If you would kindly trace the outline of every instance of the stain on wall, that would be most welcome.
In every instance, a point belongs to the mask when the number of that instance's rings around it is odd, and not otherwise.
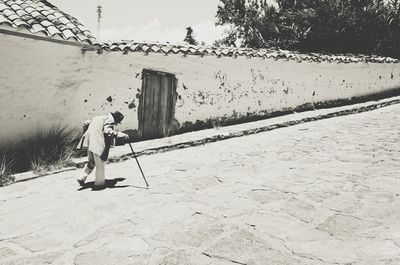
[[[129,109],[133,109],[136,108],[136,105],[134,101],[132,101],[128,106]]]

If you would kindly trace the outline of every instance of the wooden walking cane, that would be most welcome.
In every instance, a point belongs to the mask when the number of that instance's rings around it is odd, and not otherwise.
[[[149,187],[149,185],[147,181],[140,165],[136,155],[131,145],[130,140],[128,142],[129,145],[133,155],[137,163],[142,175],[147,187]]]

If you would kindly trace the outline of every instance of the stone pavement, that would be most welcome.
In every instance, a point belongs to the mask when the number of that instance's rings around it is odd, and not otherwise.
[[[400,150],[400,104],[368,112],[306,123],[243,137],[230,139],[196,147],[138,157],[150,183],[150,189],[146,189],[134,159],[107,166],[109,188],[99,191],[79,188],[73,177],[80,172],[75,170],[16,184],[0,189],[0,264],[208,264],[354,264],[400,264],[400,178],[399,174]]]

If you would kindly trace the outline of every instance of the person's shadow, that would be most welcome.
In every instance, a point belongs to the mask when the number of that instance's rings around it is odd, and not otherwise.
[[[92,189],[92,191],[102,190],[107,189],[120,188],[124,188],[132,186],[130,185],[117,185],[118,183],[123,181],[127,178],[115,178],[113,179],[107,179],[105,180],[105,184],[101,186],[95,186],[93,181],[85,183],[85,185],[79,188],[78,191],[80,191],[88,189]]]

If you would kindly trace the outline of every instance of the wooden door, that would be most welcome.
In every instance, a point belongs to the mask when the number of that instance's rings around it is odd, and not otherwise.
[[[169,136],[171,123],[174,115],[174,111],[176,88],[176,77],[172,74],[161,72],[148,70],[144,70],[142,74],[142,91],[139,102],[139,110],[138,114],[139,122],[139,136],[143,139],[157,138],[158,137]]]

